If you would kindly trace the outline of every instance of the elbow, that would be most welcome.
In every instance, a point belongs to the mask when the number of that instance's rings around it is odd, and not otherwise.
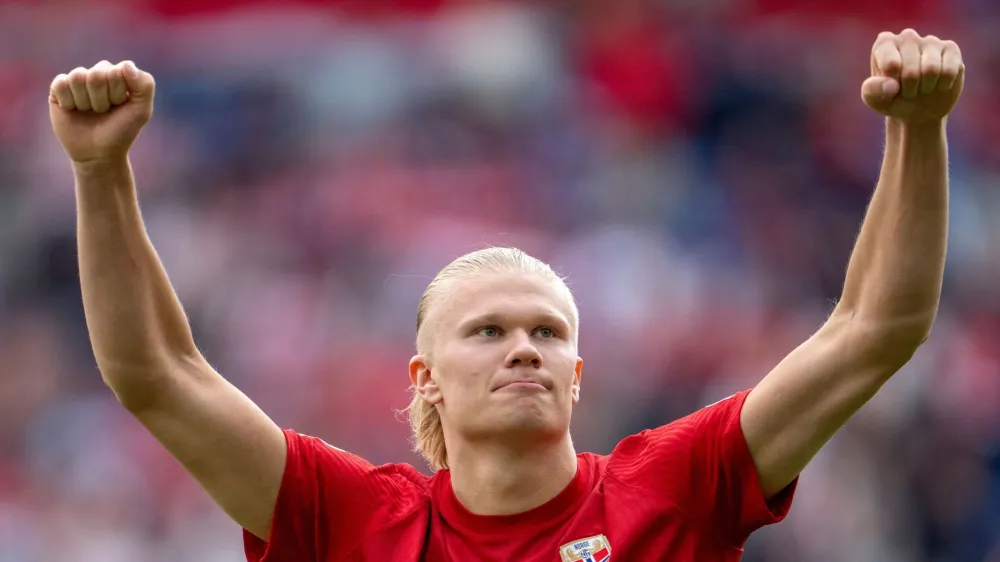
[[[901,368],[910,361],[917,351],[929,337],[930,329],[913,328],[906,326],[889,330],[884,333],[878,330],[868,335],[873,343],[871,354],[878,363],[895,372]]]
[[[112,392],[120,404],[132,413],[137,413],[153,406],[163,397],[169,394],[172,387],[177,384],[179,378],[198,376],[206,370],[204,360],[199,358],[178,357],[170,360],[131,362],[98,361],[98,366],[104,383]]]
[[[152,375],[148,373],[136,371],[130,372],[119,372],[113,373],[101,370],[102,378],[105,385],[113,394],[120,405],[130,412],[135,413],[145,410],[155,401],[157,395],[162,393],[156,388],[163,383],[162,377]]]
[[[840,326],[843,332],[848,334],[850,345],[857,350],[867,363],[877,366],[883,371],[891,375],[908,363],[919,348],[929,339],[934,321],[934,315],[915,315],[911,317],[891,320],[874,319],[855,314],[835,315],[830,319],[833,325]]]

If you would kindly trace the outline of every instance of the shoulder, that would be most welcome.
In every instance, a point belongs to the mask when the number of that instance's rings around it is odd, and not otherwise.
[[[690,495],[694,489],[700,489],[725,467],[744,463],[749,456],[739,419],[742,406],[749,391],[743,391],[704,407],[675,421],[628,436],[618,443],[606,461],[606,476],[612,480],[632,488],[680,496]]]
[[[726,441],[727,436],[739,439],[743,437],[739,419],[743,404],[750,391],[745,390],[713,403],[675,421],[631,435],[620,441],[611,454],[612,465],[619,461],[640,458],[646,459],[668,457],[672,455],[688,455],[693,451]]]
[[[347,552],[386,526],[410,516],[428,504],[428,478],[409,464],[399,463],[376,465],[360,456],[333,445],[320,438],[285,429],[284,433],[288,451],[286,467],[276,503],[270,540],[266,542],[244,533],[247,560],[297,560],[316,559],[317,553]]]
[[[714,403],[673,422],[629,436],[620,442],[608,459],[605,479],[611,482],[616,492],[629,495],[636,505],[644,505],[650,513],[669,506],[684,514],[689,520],[732,544],[742,544],[749,532],[763,525],[781,520],[790,505],[790,495],[773,505],[767,503],[761,490],[756,468],[747,446],[740,422],[741,411],[749,390],[740,392]]]
[[[323,439],[289,429],[284,431],[288,445],[288,462],[286,468],[286,480],[306,479],[328,484],[332,480],[339,482],[338,489],[357,494],[364,492],[374,495],[391,494],[396,501],[410,495],[426,495],[429,488],[429,478],[408,463],[391,463],[376,465],[362,457],[332,444]]]

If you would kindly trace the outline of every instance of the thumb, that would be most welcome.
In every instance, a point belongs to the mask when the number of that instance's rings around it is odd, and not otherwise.
[[[873,76],[864,81],[861,88],[861,96],[866,105],[876,110],[883,110],[889,107],[900,91],[900,84],[896,79],[889,77],[877,76]]]
[[[132,61],[126,61],[122,66],[123,74],[126,84],[128,90],[132,99],[136,101],[147,101],[153,97],[155,87],[155,83],[152,75],[146,72],[139,70]]]

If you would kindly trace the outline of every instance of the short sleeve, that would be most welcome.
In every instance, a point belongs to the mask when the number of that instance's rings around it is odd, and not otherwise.
[[[782,520],[790,508],[797,480],[776,496],[766,501],[740,422],[740,414],[749,389],[704,408],[675,422],[628,437],[617,446],[609,461],[609,471],[618,478],[651,491],[695,520],[714,529],[715,533],[735,546],[741,546],[751,533],[761,527]]]
[[[248,562],[302,562],[340,559],[336,553],[347,554],[377,528],[412,509],[425,494],[419,481],[396,465],[375,466],[362,458],[332,446],[320,439],[285,430],[287,449],[287,460],[276,503],[269,540],[265,542],[247,531],[243,531],[245,553]]]

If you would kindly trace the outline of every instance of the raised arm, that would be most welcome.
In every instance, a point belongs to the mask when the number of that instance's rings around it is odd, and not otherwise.
[[[103,379],[124,406],[138,418],[237,523],[266,541],[285,463],[286,449],[283,433],[262,411],[211,367],[197,349],[185,315],[143,226],[128,156],[130,146],[153,112],[154,78],[129,62],[113,65],[104,60],[90,69],[79,68],[52,81],[49,103],[52,126],[73,164],[77,205],[79,266],[84,308],[92,346]]]
[[[775,367],[749,395],[741,415],[741,423],[766,495],[772,496],[790,484],[824,444],[906,362],[929,335],[939,305],[947,241],[948,191],[948,164],[945,131],[946,117],[960,96],[964,81],[964,64],[957,44],[931,36],[921,37],[910,28],[899,34],[880,33],[871,53],[871,76],[862,85],[862,99],[870,107],[886,117],[886,145],[881,174],[849,263],[842,296],[825,325]]]

